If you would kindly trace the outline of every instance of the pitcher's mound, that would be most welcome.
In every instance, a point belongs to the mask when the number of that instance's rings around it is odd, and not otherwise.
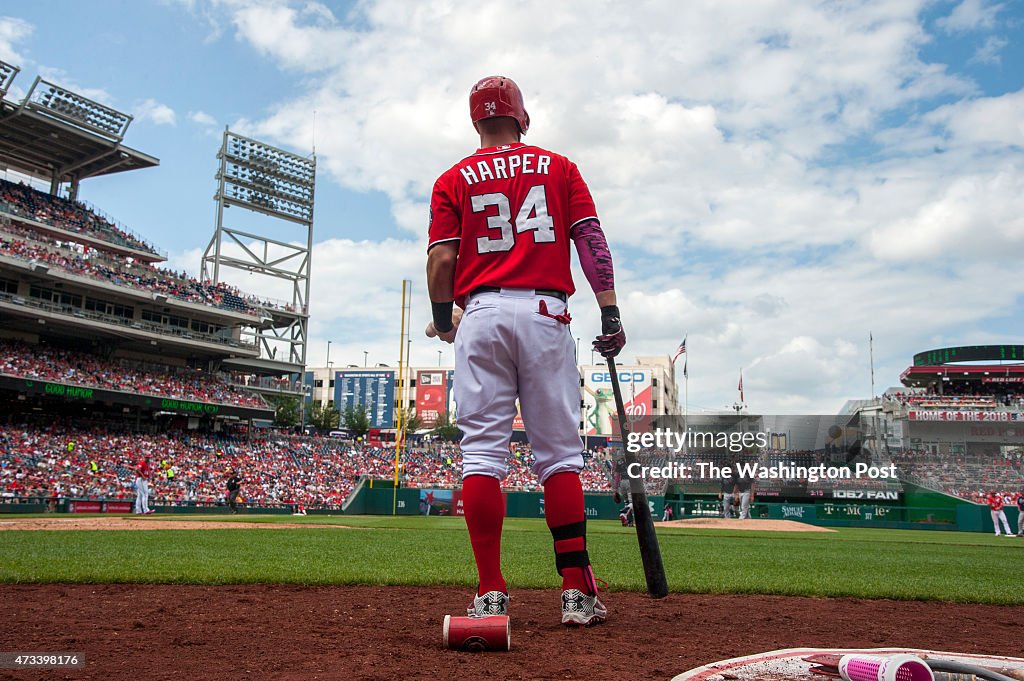
[[[762,531],[811,532],[833,532],[837,530],[807,524],[790,520],[755,519],[693,518],[654,523],[660,527],[675,527]]]

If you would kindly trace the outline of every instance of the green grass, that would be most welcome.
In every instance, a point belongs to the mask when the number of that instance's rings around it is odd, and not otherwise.
[[[279,516],[242,516],[237,521],[346,525],[356,529],[337,528],[116,531],[0,531],[0,582],[143,583],[225,584],[229,583],[475,585],[476,579],[468,538],[462,518]],[[773,533],[672,528],[658,531],[671,590],[679,592],[744,593],[934,600],[1024,605],[1024,589],[1018,576],[1024,555],[1024,540],[971,533],[846,529],[831,533]],[[556,588],[559,583],[553,564],[550,534],[541,519],[508,519],[504,527],[503,567],[512,588]],[[599,576],[608,581],[614,590],[646,590],[634,530],[608,521],[589,522],[589,547]]]

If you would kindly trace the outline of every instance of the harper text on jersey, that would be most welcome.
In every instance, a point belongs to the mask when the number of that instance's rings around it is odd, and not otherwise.
[[[516,174],[538,174],[549,175],[551,156],[529,153],[496,156],[477,161],[475,169],[471,162],[459,170],[469,186],[487,180],[515,178]]]

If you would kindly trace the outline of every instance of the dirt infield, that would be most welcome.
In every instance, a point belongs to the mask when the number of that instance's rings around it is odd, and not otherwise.
[[[440,648],[442,615],[463,612],[469,596],[465,589],[357,586],[352,587],[113,585],[0,585],[0,601],[8,605],[0,622],[0,651],[72,651],[86,654],[86,669],[55,672],[0,671],[0,679],[282,679],[286,680],[446,678],[485,679],[663,679],[717,660],[788,647],[859,647],[900,646],[992,654],[1019,651],[1024,634],[1019,608],[936,603],[746,596],[672,595],[658,602],[636,593],[611,593],[607,597],[611,615],[607,624],[587,630],[565,630],[558,622],[558,591],[515,591],[511,607],[512,651],[473,655]]]
[[[707,528],[734,530],[803,532],[835,532],[835,530],[790,520],[749,519],[699,518],[658,522],[654,522],[655,526],[662,527]]]
[[[16,518],[0,520],[0,531],[7,530],[195,530],[230,529],[274,529],[319,528],[364,529],[345,525],[333,524],[262,522],[247,522],[240,520],[215,520],[198,517],[186,520],[172,520],[165,517],[146,518],[111,516],[113,517],[53,518]]]

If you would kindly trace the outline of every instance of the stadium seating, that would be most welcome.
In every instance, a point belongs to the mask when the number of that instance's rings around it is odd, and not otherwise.
[[[25,184],[14,183],[0,178],[0,210],[18,216],[49,225],[62,230],[74,232],[96,239],[157,255],[157,249],[80,204],[39,191]]]
[[[0,340],[0,373],[20,378],[38,379],[118,391],[203,402],[262,408],[267,408],[267,404],[259,395],[236,388],[218,376],[185,369],[146,364],[124,360],[104,360],[86,353],[45,346],[32,346],[16,341]]]
[[[1024,489],[1024,453],[1006,454],[995,451],[979,451],[956,455],[940,454],[918,450],[907,450],[892,456],[901,476],[913,482],[976,502],[990,492],[1013,493]]]
[[[204,283],[184,273],[180,273],[78,244],[56,239],[24,225],[9,221],[8,224],[0,224],[0,254],[25,261],[43,263],[77,276],[86,277],[114,285],[161,294],[184,301],[257,316],[260,307],[266,307],[290,310],[290,306],[243,293],[236,288],[222,282],[217,284]]]

